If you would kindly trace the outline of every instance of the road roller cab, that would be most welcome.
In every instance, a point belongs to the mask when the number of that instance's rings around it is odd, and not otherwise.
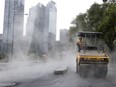
[[[76,61],[76,70],[79,74],[81,76],[87,76],[92,74],[93,75],[99,77],[106,77],[108,69],[109,56],[106,53],[106,47],[101,38],[102,34],[101,32],[78,32],[78,35],[76,35],[80,38],[81,36],[82,40],[82,46],[80,51],[79,52],[79,47],[77,43],[76,48],[77,48]]]

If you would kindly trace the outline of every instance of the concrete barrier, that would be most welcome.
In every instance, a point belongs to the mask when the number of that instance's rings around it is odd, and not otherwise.
[[[55,75],[61,75],[67,72],[68,68],[67,66],[61,66],[57,68],[54,72]]]

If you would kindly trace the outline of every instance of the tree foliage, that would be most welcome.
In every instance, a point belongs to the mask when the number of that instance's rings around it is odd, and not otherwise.
[[[103,32],[104,35],[103,36],[104,40],[111,50],[115,49],[114,48],[114,43],[113,45],[115,38],[116,40],[116,4],[112,4],[114,3],[111,4],[110,3],[104,13],[104,17],[103,17],[99,27],[99,30],[97,30]]]
[[[76,16],[76,17],[72,22],[72,26],[71,26],[69,31],[70,35],[70,36],[72,39],[74,35],[79,31],[98,31],[103,32],[103,38],[105,42],[109,47],[112,51],[114,47],[113,43],[116,38],[116,3],[109,3],[99,4],[95,3],[85,12],[87,13],[82,13]]]
[[[88,16],[88,24],[91,31],[97,31],[101,21],[102,17],[103,19],[104,10],[108,7],[104,5],[100,5],[96,3],[94,3],[87,12]]]

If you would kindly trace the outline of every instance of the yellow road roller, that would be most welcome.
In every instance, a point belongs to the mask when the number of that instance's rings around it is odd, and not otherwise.
[[[79,73],[80,76],[82,77],[93,76],[97,77],[101,77],[105,78],[107,75],[108,70],[109,56],[107,54],[107,49],[106,49],[107,47],[104,42],[103,43],[102,36],[103,34],[100,32],[87,32],[81,31],[79,32],[78,32],[77,36],[78,40],[76,42],[76,47],[77,51],[76,56],[76,72]]]

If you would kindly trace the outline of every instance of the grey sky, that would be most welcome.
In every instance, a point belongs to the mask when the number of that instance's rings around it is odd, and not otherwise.
[[[70,24],[72,20],[76,17],[77,14],[86,12],[87,8],[88,10],[89,8],[94,2],[98,3],[102,3],[102,0],[52,0],[56,2],[57,12],[57,39],[60,39],[58,38],[59,36],[59,30],[62,29],[68,29],[71,24]],[[26,12],[28,12],[28,11],[27,7],[28,8],[35,5],[39,2],[40,2],[45,5],[47,5],[45,4],[51,0],[32,0],[34,1],[30,0],[31,1],[27,0],[25,1],[26,3]]]
[[[102,0],[52,0],[56,2],[57,12],[57,38],[59,34],[59,30],[62,29],[68,29],[72,20],[76,17],[77,14],[86,12],[87,8],[88,10],[89,8],[94,2],[98,3],[102,3]],[[41,3],[45,5],[47,4],[45,3],[47,3],[51,0],[25,0],[25,13],[28,13],[29,9],[31,6],[35,6],[36,4],[40,2]],[[2,24],[3,18],[4,2],[4,0],[0,0],[0,13],[3,13],[1,14],[0,14],[1,18],[0,19],[0,33],[2,33],[2,28],[3,22]]]

